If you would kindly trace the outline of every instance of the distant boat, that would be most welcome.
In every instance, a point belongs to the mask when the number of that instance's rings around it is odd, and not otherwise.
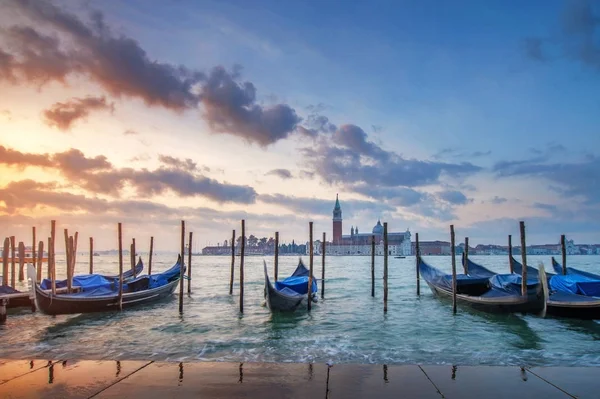
[[[94,251],[93,256],[100,256],[100,254],[96,252],[95,253]]]
[[[300,260],[296,269],[291,276],[281,281],[276,281],[274,287],[270,281],[268,275],[266,262],[264,262],[265,286],[265,297],[268,308],[272,311],[294,311],[304,300],[308,300],[308,289],[309,271]],[[316,280],[313,276],[310,299],[316,302],[315,296],[318,289]]]
[[[405,256],[395,256],[396,259],[404,259],[407,257]]]

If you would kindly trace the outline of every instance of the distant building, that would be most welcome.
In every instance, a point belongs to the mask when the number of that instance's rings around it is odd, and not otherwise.
[[[358,227],[351,226],[350,235],[342,235],[343,223],[341,206],[337,195],[333,211],[332,228],[332,241],[326,243],[326,254],[331,255],[371,255],[372,241],[375,240],[375,255],[384,255],[383,240],[384,227],[379,219],[370,233],[360,233]],[[393,256],[408,255],[412,254],[411,247],[411,232],[408,230],[404,232],[388,232],[388,254]],[[322,245],[321,241],[316,241],[313,245],[314,254],[321,254],[322,250]]]
[[[451,255],[451,246],[450,242],[440,241],[419,241],[419,248],[421,256],[428,255]],[[412,253],[416,253],[416,243],[412,243]]]

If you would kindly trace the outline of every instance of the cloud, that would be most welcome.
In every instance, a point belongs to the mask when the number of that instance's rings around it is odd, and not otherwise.
[[[507,198],[497,196],[493,196],[495,197],[491,199],[490,202],[494,204],[500,204],[504,203],[508,201]]]
[[[136,190],[138,195],[145,196],[157,195],[170,191],[183,197],[196,196],[201,196],[220,203],[231,202],[247,204],[254,203],[257,195],[256,191],[251,186],[230,184],[220,182],[197,173],[196,164],[190,160],[182,161],[172,157],[164,156],[162,160],[168,165],[154,170],[126,168],[118,168],[112,165],[105,156],[87,157],[80,150],[74,149],[59,153],[38,155],[22,153],[0,146],[0,164],[19,167],[36,166],[55,169],[59,171],[71,182],[93,193],[109,195],[119,197],[122,189],[128,184]],[[192,165],[196,170],[185,170]]]
[[[266,173],[266,175],[272,175],[277,176],[283,179],[289,179],[293,177],[291,172],[287,169],[275,169]]]
[[[463,205],[469,203],[470,201],[462,192],[455,190],[446,190],[437,193],[437,196],[441,199],[451,204],[456,205]]]
[[[593,2],[586,0],[568,0],[560,18],[560,34],[552,39],[536,37],[525,40],[525,51],[530,58],[537,61],[544,61],[550,59],[548,52],[560,54],[600,71],[600,45],[597,39],[598,27],[600,23],[600,16],[594,11]]]
[[[159,154],[159,161],[164,164],[178,169],[190,171],[195,171],[199,170],[196,162],[194,162],[191,158],[187,158],[183,160],[167,155]]]
[[[128,129],[123,132],[123,135],[127,136],[130,135],[139,135],[139,132],[136,131],[131,129]]]
[[[255,86],[250,82],[238,82],[240,69],[236,67],[231,73],[221,66],[214,67],[208,74],[179,65],[160,62],[152,59],[137,41],[122,34],[115,34],[105,22],[101,12],[91,12],[89,23],[47,1],[11,0],[10,4],[31,21],[32,26],[13,26],[0,31],[7,44],[6,48],[0,49],[0,79],[17,84],[25,82],[43,84],[50,81],[58,81],[66,84],[70,75],[82,75],[99,85],[113,97],[127,97],[140,99],[150,106],[158,106],[178,112],[197,108],[202,105],[204,117],[212,132],[232,134],[262,146],[267,146],[296,132],[303,133],[303,129],[297,129],[301,120],[294,109],[286,104],[261,105],[257,102]],[[47,36],[36,29],[51,28],[57,35]],[[70,123],[68,117],[64,122],[60,118],[57,126],[68,127]]]
[[[554,214],[558,212],[558,207],[555,205],[554,205],[543,203],[536,202],[533,205],[534,208],[546,211],[552,214]]]
[[[114,111],[114,103],[109,104],[104,96],[98,97],[89,96],[85,98],[73,98],[66,102],[58,102],[53,104],[51,108],[44,111],[44,115],[46,122],[49,126],[54,126],[61,130],[65,131],[70,129],[73,123],[80,119],[84,119],[89,115],[91,111],[98,110],[107,110]]]
[[[446,158],[463,159],[467,159],[483,157],[491,155],[492,151],[491,150],[483,151],[480,150],[472,152],[464,152],[454,148],[444,148],[439,151],[432,156],[433,159],[438,160]]]
[[[394,205],[408,207],[416,204],[422,201],[426,194],[407,187],[375,187],[365,184],[359,184],[357,185],[350,185],[345,188],[349,191],[356,192],[374,199],[380,200],[385,200]]]
[[[251,82],[237,83],[234,79],[239,76],[239,70],[234,70],[232,74],[221,67],[214,67],[202,87],[201,96],[205,119],[213,132],[229,133],[243,138],[250,142],[256,143],[262,146],[266,146],[287,137],[294,131],[301,120],[296,114],[294,109],[285,104],[278,104],[268,107],[262,107],[256,103],[256,89]]]
[[[313,198],[290,196],[279,194],[263,194],[258,197],[258,201],[268,204],[273,204],[281,206],[299,214],[317,215],[329,218],[335,204],[335,200],[330,200]],[[376,211],[381,212],[394,210],[394,208],[381,202],[358,200],[343,200],[344,213],[347,218],[354,214],[365,211]]]

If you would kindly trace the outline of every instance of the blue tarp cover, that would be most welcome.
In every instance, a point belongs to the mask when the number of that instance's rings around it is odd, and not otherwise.
[[[114,284],[116,280],[111,278],[107,278],[101,275],[97,274],[92,274],[90,275],[82,275],[73,277],[73,285],[74,287],[78,286],[85,290],[98,287],[109,287]],[[39,286],[43,289],[51,289],[51,280],[47,279],[43,279]],[[56,288],[62,288],[67,287],[67,280],[61,280],[56,282]]]
[[[567,292],[580,295],[600,297],[600,280],[594,279],[581,275],[571,275],[555,275],[550,280],[550,288],[553,290]]]
[[[490,282],[493,287],[517,294],[521,294],[522,286],[521,288],[522,281],[522,277],[518,275],[513,273],[514,274],[497,274],[490,278]],[[530,294],[536,291],[539,283],[537,279],[527,279],[527,289]]]
[[[283,280],[275,282],[275,287],[279,292],[286,288],[290,289],[299,294],[303,295],[307,294],[308,280],[308,276],[301,276],[297,277],[291,276]],[[312,293],[317,292],[317,283],[313,278],[312,285]]]

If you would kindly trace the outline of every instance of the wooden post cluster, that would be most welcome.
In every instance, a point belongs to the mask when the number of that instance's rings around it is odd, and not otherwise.
[[[308,288],[307,292],[308,298],[308,303],[307,307],[308,311],[311,311],[312,305],[312,290],[313,264],[313,250],[314,252],[313,243],[313,223],[312,220],[309,224],[309,269]]]
[[[19,242],[18,248],[19,268],[19,280],[20,282],[24,281],[24,276],[25,256],[25,246],[23,242]]]
[[[279,232],[275,232],[275,246],[274,265],[274,277],[275,283],[278,279],[278,267],[279,247]]]
[[[232,233],[231,246],[231,266],[230,277],[229,294],[232,295],[233,291],[234,276],[235,256],[235,231],[234,229]]]
[[[322,253],[322,266],[321,287],[321,296],[322,300],[324,298],[325,284],[325,273],[326,245],[326,234],[327,233],[323,232]]]
[[[513,255],[512,248],[512,235],[508,235],[508,245],[509,261],[510,274],[514,273]]]
[[[469,238],[467,237],[465,237],[465,243],[464,256],[463,265],[464,273],[467,274],[468,274],[468,262],[469,242]]]
[[[36,278],[38,283],[40,283],[42,279],[42,268],[43,260],[44,246],[44,242],[39,240],[38,249],[37,263],[36,270]]]
[[[185,267],[184,263],[185,255],[185,222],[183,219],[181,222],[181,236],[180,259],[181,261],[180,266],[180,270],[179,293],[179,313],[183,313],[183,299],[184,283]]]
[[[9,256],[10,242],[10,238],[6,237],[4,241],[3,252],[3,264],[2,285],[4,286],[8,286],[9,266]]]
[[[375,295],[375,237],[373,234],[371,237],[371,296],[374,297]]]
[[[148,271],[148,275],[151,275],[152,273],[152,267],[153,249],[153,236],[151,236],[150,245],[149,260]]]
[[[67,290],[70,294],[72,291],[72,281],[74,274],[76,262],[77,244],[78,236],[78,232],[75,233],[75,236],[68,236],[68,229],[64,229],[65,247],[66,260],[67,278]]]
[[[562,267],[563,275],[566,275],[567,273],[566,254],[566,248],[565,235],[561,235],[561,243],[562,263]]]
[[[384,313],[386,313],[388,309],[388,265],[388,231],[387,222],[384,222],[384,232],[383,236],[384,244],[384,279],[383,283],[384,287]]]
[[[123,284],[123,264],[122,241],[122,224],[118,222],[118,240],[119,262],[119,288],[118,295],[119,309],[122,310],[122,306]]]
[[[521,248],[522,256],[522,295],[525,296],[527,295],[527,266],[526,249],[526,245],[525,226],[524,221],[520,221]]]
[[[32,262],[31,262],[35,268],[37,264],[36,243],[37,245],[36,238],[36,228],[34,225],[32,228]],[[40,258],[42,255],[43,254],[40,254]]]
[[[456,266],[455,251],[455,236],[454,227],[452,224],[450,227],[451,241],[451,245],[452,267],[452,297],[453,313],[457,312],[456,294],[457,288]]]
[[[11,236],[10,238],[11,250],[11,287],[15,288],[16,282],[16,255],[15,240],[15,236]]]
[[[56,295],[56,275],[55,264],[56,266],[55,257],[56,235],[56,221],[52,219],[51,223],[50,250],[49,255],[49,259],[51,256],[51,265],[49,264],[51,283],[51,287],[52,295]]]
[[[417,232],[415,235],[415,241],[416,239],[415,246],[416,267],[417,292],[418,297],[420,294],[420,271],[419,267],[420,259],[419,235]]]
[[[243,304],[244,288],[244,266],[245,244],[245,220],[241,220],[241,235],[240,268],[240,297],[239,301],[240,309],[240,313],[243,313],[243,308],[244,308]]]
[[[188,252],[188,276],[187,293],[191,295],[191,288],[192,268],[192,242],[193,232],[189,231]]]

